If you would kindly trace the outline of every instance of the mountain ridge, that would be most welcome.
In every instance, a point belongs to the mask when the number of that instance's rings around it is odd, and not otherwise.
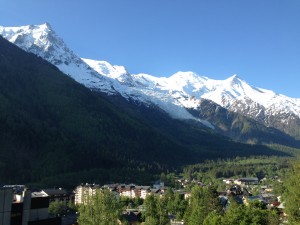
[[[72,77],[78,82],[83,84],[91,89],[104,92],[110,95],[119,94],[125,98],[148,105],[153,104],[159,107],[170,115],[172,118],[184,120],[194,120],[199,122],[214,130],[214,124],[190,113],[189,110],[197,110],[201,105],[201,99],[207,99],[230,111],[239,113],[256,121],[268,127],[273,127],[282,131],[300,140],[300,99],[296,98],[291,98],[265,89],[254,87],[250,85],[236,75],[234,75],[224,80],[215,80],[204,76],[200,76],[193,72],[179,72],[169,77],[156,77],[144,74],[131,74],[122,66],[112,66],[109,62],[78,58],[72,51],[67,48],[65,43],[58,37],[49,25],[46,24],[38,26],[28,26],[26,28],[8,28],[0,27],[0,34],[23,49],[27,51],[35,53],[36,49],[28,47],[20,40],[30,40],[33,45],[40,44],[39,38],[36,34],[50,33],[53,39],[58,38],[58,41],[52,40],[54,42],[60,44],[54,52],[54,56],[49,58],[46,53],[50,53],[45,50],[48,45],[44,43],[39,49],[38,55],[44,58],[55,65],[62,71]],[[60,55],[55,53],[55,51],[65,51],[69,57],[65,58]],[[23,38],[32,36],[32,38]]]
[[[75,185],[81,182],[96,182],[101,183],[114,182],[148,182],[163,171],[178,169],[184,165],[200,162],[207,159],[228,158],[238,156],[261,155],[281,155],[288,156],[292,154],[278,151],[266,146],[256,145],[248,145],[232,141],[222,136],[214,134],[208,129],[198,123],[193,122],[189,125],[179,120],[171,119],[166,113],[162,113],[153,106],[153,111],[144,105],[140,107],[129,103],[126,99],[116,95],[108,100],[109,96],[102,93],[106,98],[80,84],[61,72],[57,67],[32,53],[28,53],[0,37],[0,145],[0,184],[22,182],[37,182],[50,186],[58,185],[68,187]],[[111,104],[112,98],[117,98],[115,104]],[[133,115],[128,113],[131,106]],[[120,104],[128,104],[127,108]]]

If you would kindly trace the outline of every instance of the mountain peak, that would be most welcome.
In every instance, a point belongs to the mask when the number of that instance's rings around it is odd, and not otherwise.
[[[186,78],[197,77],[199,76],[195,73],[191,71],[185,71],[187,72],[179,71],[178,72],[172,75],[171,77],[182,78]]]
[[[16,28],[22,29],[27,28],[27,30],[31,30],[38,29],[47,30],[45,29],[53,30],[51,25],[47,22],[44,23],[39,25],[35,24],[28,25],[17,27]],[[12,27],[7,27],[7,29],[8,29]]]
[[[228,78],[231,79],[239,79],[238,75],[236,74],[235,74],[230,77]]]
[[[225,83],[229,84],[231,86],[241,86],[245,84],[248,84],[240,78],[237,74],[235,74],[225,80]]]
[[[0,35],[7,39],[11,42],[14,43],[25,50],[27,50],[31,49],[32,51],[37,50],[34,48],[41,48],[44,50],[48,50],[49,47],[55,43],[63,44],[62,43],[63,41],[57,36],[49,23],[43,23],[45,24],[37,25],[31,25],[16,27],[1,27],[0,31]],[[36,52],[32,52],[36,54],[38,53]]]
[[[240,77],[236,74],[233,75],[226,79],[226,80],[230,82],[231,81],[241,81]]]
[[[199,82],[201,83],[208,79],[206,78],[208,77],[201,76],[196,73],[190,71],[184,72],[180,71],[169,77],[170,81],[171,80],[183,82],[197,83]]]
[[[50,24],[51,23],[45,22],[45,23],[41,25],[44,26],[45,26],[49,28],[52,28]]]
[[[50,32],[48,31],[54,32],[54,30],[53,30],[51,25],[47,22],[46,23],[39,25],[34,26],[42,30],[46,31]]]
[[[26,51],[33,53],[43,58],[57,67],[63,72],[71,77],[75,80],[85,85],[90,88],[97,89],[101,88],[109,93],[114,91],[111,88],[111,82],[100,75],[79,58],[64,42],[62,38],[60,38],[52,28],[50,24],[46,22],[46,23],[39,25],[30,25],[18,27],[2,27],[0,30],[0,34],[6,39],[15,44],[19,47]]]
[[[39,25],[28,25],[16,27],[8,27],[0,26],[1,35],[3,36],[7,36],[16,35],[19,33],[22,33],[27,32],[32,33],[33,31],[37,32],[41,32],[43,31],[48,33],[49,32],[54,32],[54,31],[49,23],[46,22],[46,23]]]

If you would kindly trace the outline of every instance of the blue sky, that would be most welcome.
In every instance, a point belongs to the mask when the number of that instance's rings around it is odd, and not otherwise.
[[[17,26],[49,22],[58,35],[62,37],[69,47],[78,55],[82,57],[108,61],[113,64],[125,66],[130,73],[146,73],[157,76],[169,76],[179,71],[193,71],[201,75],[207,76],[213,79],[224,79],[234,74],[238,74],[243,79],[255,86],[273,90],[278,93],[300,98],[299,86],[300,78],[300,0],[244,0],[150,0],[53,0],[49,1],[33,0],[0,0],[0,26]]]

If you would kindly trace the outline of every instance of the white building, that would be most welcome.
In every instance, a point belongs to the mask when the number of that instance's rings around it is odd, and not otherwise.
[[[75,204],[80,204],[84,203],[85,200],[87,200],[87,198],[94,196],[98,190],[102,190],[100,189],[104,188],[99,185],[91,184],[86,184],[84,185],[80,185],[76,187],[75,192]],[[120,195],[120,194],[112,189],[108,188],[108,190],[109,190],[114,194],[117,199],[119,199]]]
[[[76,187],[75,192],[75,204],[82,204],[84,201],[84,199],[90,196],[92,196],[96,194],[96,190],[101,188],[100,187],[99,185],[84,184],[86,185],[80,185]]]

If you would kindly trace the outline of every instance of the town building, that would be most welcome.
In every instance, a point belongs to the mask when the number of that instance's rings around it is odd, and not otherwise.
[[[49,198],[50,202],[57,201],[62,201],[68,203],[70,199],[71,200],[72,200],[71,195],[65,190],[61,188],[54,188],[50,189],[44,189],[40,192],[44,193],[49,196]]]
[[[254,177],[252,178],[240,178],[235,180],[234,183],[238,185],[257,185],[259,181],[258,178]]]
[[[10,187],[0,188],[0,224],[3,225],[61,225],[61,218],[51,218],[48,212],[49,202],[49,196],[44,193],[38,192],[32,192],[25,189],[21,192],[15,192],[16,189]]]
[[[77,186],[75,190],[75,204],[82,204],[84,201],[86,197],[95,195],[96,194],[96,190],[102,188],[98,185],[92,184],[82,184],[78,186]]]

